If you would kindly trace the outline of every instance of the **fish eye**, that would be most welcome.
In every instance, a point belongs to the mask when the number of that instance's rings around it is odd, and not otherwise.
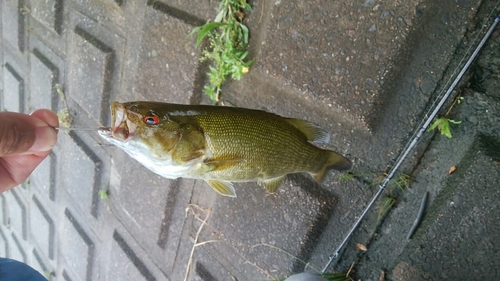
[[[159,124],[160,120],[158,116],[154,115],[149,115],[151,116],[145,116],[143,119],[144,122],[149,125],[155,125]]]

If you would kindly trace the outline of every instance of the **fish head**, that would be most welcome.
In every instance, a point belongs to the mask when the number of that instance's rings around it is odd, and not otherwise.
[[[178,140],[180,136],[178,131],[180,124],[170,119],[167,113],[160,112],[153,107],[147,102],[130,102],[124,103],[114,102],[111,106],[111,127],[104,127],[99,129],[98,132],[103,139],[119,147],[131,156],[143,164],[148,161],[153,161],[157,164],[162,161],[168,161],[171,156],[170,152]]]

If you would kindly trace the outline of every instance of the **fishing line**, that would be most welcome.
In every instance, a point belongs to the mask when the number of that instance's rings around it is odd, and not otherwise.
[[[61,131],[71,131],[75,130],[84,131],[96,131],[100,128],[96,128],[78,127],[57,127],[53,129],[55,129]]]
[[[410,152],[420,139],[442,107],[471,64],[497,25],[500,20],[500,15],[497,15],[495,19],[481,41],[478,45],[447,90],[442,96],[444,90],[439,94],[437,99],[432,105],[431,109],[427,113],[428,117],[419,124],[420,129],[416,130],[411,139],[397,159],[394,165],[381,183],[380,182],[378,192],[373,197],[365,209],[334,253],[329,258],[329,260],[323,269],[321,273],[325,273],[328,268],[331,264],[339,255],[339,253],[352,235],[361,222],[364,217],[384,190],[386,186],[399,168]],[[470,50],[473,44],[472,43],[468,50],[462,59],[459,65],[463,62],[467,54]],[[445,85],[445,86],[449,84],[451,77]],[[475,42],[481,32],[479,32],[477,38],[472,42]],[[489,16],[493,15],[494,8]],[[453,74],[458,70],[457,66]],[[495,7],[497,6],[500,1],[498,1]],[[484,30],[482,27],[480,31]]]
[[[77,127],[55,127],[54,129],[58,130],[59,131],[66,131],[64,132],[71,131],[93,131],[97,132],[99,128],[78,127]],[[117,147],[113,144],[107,143],[98,143],[93,146],[106,147]]]

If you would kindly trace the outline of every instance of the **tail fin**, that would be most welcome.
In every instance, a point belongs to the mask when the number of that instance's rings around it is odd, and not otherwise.
[[[316,181],[320,184],[321,184],[323,180],[325,175],[330,169],[334,169],[338,171],[345,171],[351,169],[352,165],[351,161],[343,156],[335,152],[327,150],[325,150],[325,153],[328,153],[328,158],[325,164],[320,170],[315,173],[311,173],[311,174]]]

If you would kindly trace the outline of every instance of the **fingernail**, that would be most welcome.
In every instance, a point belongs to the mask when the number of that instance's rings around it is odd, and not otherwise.
[[[57,141],[57,132],[54,128],[46,126],[42,126],[44,127],[36,127],[35,131],[36,135],[36,138],[34,143],[30,150],[30,151],[37,152],[43,152],[51,150],[55,145]]]

